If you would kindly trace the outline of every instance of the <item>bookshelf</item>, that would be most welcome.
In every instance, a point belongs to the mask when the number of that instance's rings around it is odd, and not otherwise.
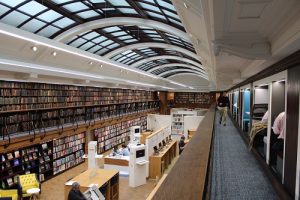
[[[180,136],[184,134],[184,117],[187,116],[197,116],[197,111],[194,110],[174,108],[172,109],[171,110],[171,120],[172,124],[171,127],[171,131],[172,135],[180,135]]]
[[[114,146],[118,145],[127,141],[130,134],[130,127],[133,126],[141,126],[141,130],[145,131],[147,128],[147,116],[141,116],[134,119],[122,121],[111,125],[95,129],[93,131],[94,136],[97,141],[98,145],[97,150],[98,148],[98,154],[100,154],[108,150],[113,148]]]
[[[160,106],[155,92],[149,91],[111,88],[100,88],[84,86],[63,85],[25,82],[0,81],[0,136],[4,140],[12,135],[18,135],[42,133],[44,134],[49,131],[69,126],[78,126],[79,123],[90,123],[98,120],[102,120],[129,115],[136,113],[143,112]]]
[[[183,92],[179,93],[175,93],[174,97],[175,103],[180,104],[210,104],[211,102],[211,94],[209,93],[196,93]]]
[[[67,136],[56,139],[51,140],[43,143],[20,149],[11,152],[0,154],[1,161],[0,164],[1,172],[0,177],[1,183],[0,187],[4,189],[9,188],[16,188],[17,178],[18,175],[26,174],[31,173],[36,173],[41,181],[45,181],[62,172],[83,162],[82,155],[84,154],[85,140],[85,132],[83,132],[75,135]]]
[[[85,139],[85,134],[84,132],[82,133],[53,140],[53,175],[55,175],[64,171],[83,162],[84,162],[82,155],[84,155]]]

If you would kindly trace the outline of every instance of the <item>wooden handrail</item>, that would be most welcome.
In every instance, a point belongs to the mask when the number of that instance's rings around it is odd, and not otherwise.
[[[206,181],[208,174],[208,169],[210,158],[211,148],[213,136],[214,124],[215,108],[214,104],[208,111],[199,126],[196,132],[190,141],[186,146],[175,165],[152,198],[154,200],[174,200],[178,199],[193,200],[203,199],[205,196],[205,191]]]

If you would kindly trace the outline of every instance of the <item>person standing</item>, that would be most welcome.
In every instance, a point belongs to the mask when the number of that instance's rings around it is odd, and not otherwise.
[[[179,154],[181,154],[184,149],[185,145],[185,137],[183,136],[181,136],[181,138],[178,145],[179,145]]]
[[[228,99],[226,92],[221,92],[220,96],[217,101],[218,109],[220,112],[220,116],[221,114],[219,121],[219,125],[220,123],[221,125],[222,121],[225,127],[226,125],[227,112],[230,107],[229,97]]]

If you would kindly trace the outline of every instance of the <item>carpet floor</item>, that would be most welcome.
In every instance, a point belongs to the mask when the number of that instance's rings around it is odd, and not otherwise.
[[[264,173],[254,155],[250,152],[229,117],[225,126],[219,124],[219,114],[217,112],[215,122],[214,146],[213,159],[212,182],[210,199],[215,200],[240,200],[249,199],[262,200],[266,199],[271,200],[279,199],[269,180]]]

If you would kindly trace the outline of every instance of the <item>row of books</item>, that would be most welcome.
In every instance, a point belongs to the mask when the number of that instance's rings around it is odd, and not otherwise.
[[[63,138],[53,140],[53,146],[55,147],[59,145],[65,144],[65,143],[74,141],[82,139],[86,138],[85,137],[85,132],[80,133],[75,135],[68,136]]]
[[[71,148],[75,146],[77,146],[83,143],[85,143],[84,138],[80,139],[73,141],[69,141],[71,142],[66,143],[53,147],[53,151],[54,153],[57,152],[70,148]]]
[[[130,127],[133,126],[141,126],[141,130],[146,130],[147,117],[146,116],[142,116],[134,119],[121,122],[111,125],[100,128],[93,130],[93,133],[98,142],[98,153],[101,153],[108,150],[114,146],[123,142],[125,142],[126,137],[128,137],[130,133]]]
[[[53,159],[56,159],[64,156],[76,151],[83,149],[83,144],[82,144],[66,149],[64,149],[56,153],[53,153]]]
[[[81,155],[80,157],[79,157],[74,160],[72,160],[64,164],[59,165],[58,167],[54,167],[53,170],[53,174],[55,175],[68,169],[69,168],[70,168],[78,164],[83,162],[84,161]]]

